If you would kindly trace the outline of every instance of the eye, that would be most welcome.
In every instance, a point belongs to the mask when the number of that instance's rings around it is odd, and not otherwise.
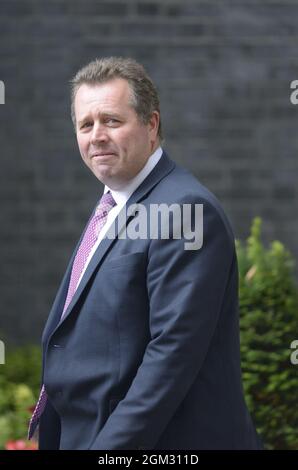
[[[81,125],[81,129],[86,128],[92,126],[92,123],[90,122],[86,122]]]
[[[108,118],[105,120],[106,124],[110,125],[114,125],[119,123],[119,120],[118,120],[114,118]]]

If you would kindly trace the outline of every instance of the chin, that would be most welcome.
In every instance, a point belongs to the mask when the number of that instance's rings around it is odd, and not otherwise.
[[[98,166],[94,166],[92,170],[96,177],[101,180],[106,178],[110,178],[113,177],[113,172],[114,174],[112,167],[109,165],[102,165]]]
[[[110,183],[111,179],[108,175],[101,173],[98,172],[94,173],[97,179],[102,183],[109,186],[109,181]]]

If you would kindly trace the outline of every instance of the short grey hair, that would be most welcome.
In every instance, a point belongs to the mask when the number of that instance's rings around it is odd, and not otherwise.
[[[160,107],[158,93],[156,88],[143,66],[132,58],[114,57],[106,57],[94,60],[79,70],[70,82],[71,86],[71,115],[74,126],[76,129],[76,122],[74,104],[76,94],[80,86],[84,84],[93,85],[100,83],[104,83],[117,78],[121,78],[127,81],[131,90],[132,106],[143,124],[148,124],[153,112],[157,110],[160,115]],[[161,121],[159,123],[158,135],[161,141],[163,139]]]

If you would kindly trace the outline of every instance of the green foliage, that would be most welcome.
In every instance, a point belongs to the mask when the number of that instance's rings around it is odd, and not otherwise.
[[[6,357],[5,364],[0,367],[1,376],[9,382],[20,383],[25,383],[36,395],[40,386],[41,360],[41,351],[39,346],[28,345],[21,348],[18,348],[7,352]]]
[[[297,402],[298,380],[298,368],[290,362],[291,351],[290,346],[293,340],[298,339],[298,296],[293,274],[293,268],[294,264],[289,253],[280,242],[274,241],[269,248],[265,248],[261,241],[261,220],[257,217],[253,222],[251,234],[245,245],[237,241],[237,246],[240,280],[240,311],[241,351],[243,378],[246,400],[267,449],[298,449],[298,411]]]
[[[38,397],[40,377],[40,369],[41,361],[40,348],[33,346],[27,346],[6,354],[5,364],[0,366],[0,449],[5,448],[5,443],[9,440],[23,439],[26,438],[28,424],[31,414],[32,409]]]

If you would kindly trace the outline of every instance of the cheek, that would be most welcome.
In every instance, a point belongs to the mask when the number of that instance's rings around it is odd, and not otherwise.
[[[142,147],[141,143],[144,142],[138,133],[126,133],[128,134],[122,136],[121,141],[121,148],[126,159],[129,160],[134,159],[136,154],[140,153],[139,152],[140,147]]]
[[[81,137],[77,139],[79,149],[82,157],[85,158],[86,158],[86,156],[88,148],[88,142],[86,138],[83,138]]]
[[[123,131],[121,132],[119,134],[119,132],[115,135],[111,135],[111,141],[114,142],[114,143],[122,153],[126,153],[126,149],[129,147],[130,143],[130,137],[129,133]]]

